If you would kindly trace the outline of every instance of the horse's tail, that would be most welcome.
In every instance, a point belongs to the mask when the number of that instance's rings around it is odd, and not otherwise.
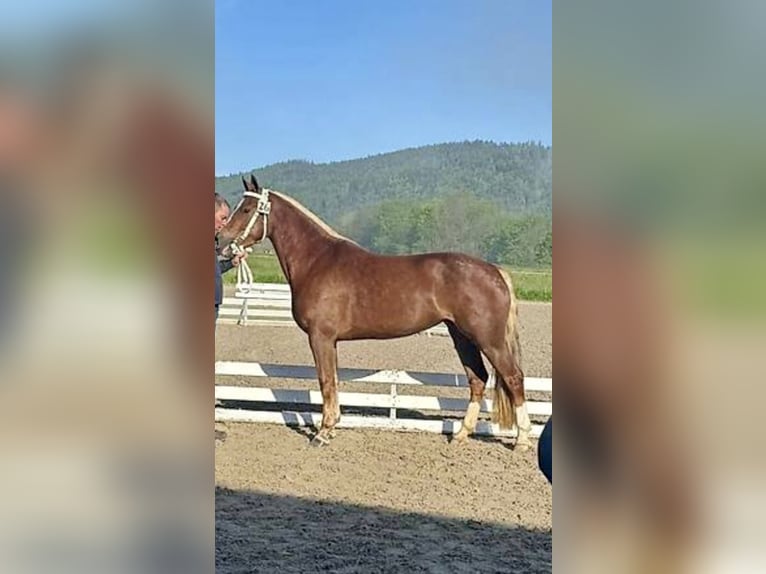
[[[511,279],[508,273],[498,266],[498,270],[507,287],[510,300],[506,326],[505,343],[511,355],[514,371],[520,373],[521,350],[519,341],[517,301]],[[499,424],[501,429],[511,429],[516,423],[516,415],[508,382],[495,370],[495,391],[493,405],[493,421]]]

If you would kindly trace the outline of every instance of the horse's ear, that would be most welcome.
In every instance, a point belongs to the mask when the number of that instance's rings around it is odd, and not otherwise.
[[[242,176],[241,181],[242,179],[243,186],[245,190],[249,190],[248,183],[244,176]]]
[[[250,181],[251,184],[254,189],[251,191],[259,192],[260,188],[258,183],[254,176],[254,175],[251,174]]]

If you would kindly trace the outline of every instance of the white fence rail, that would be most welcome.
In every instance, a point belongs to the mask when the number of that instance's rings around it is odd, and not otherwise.
[[[341,407],[360,409],[387,409],[387,416],[359,413],[343,414],[339,428],[381,428],[397,430],[418,430],[448,434],[456,433],[461,427],[460,419],[468,406],[468,400],[444,397],[399,394],[398,385],[418,385],[466,388],[466,394],[468,385],[464,375],[387,370],[341,369],[338,376],[341,381],[376,383],[389,386],[387,393],[340,392],[338,397]],[[293,405],[301,407],[322,405],[321,393],[317,391],[216,385],[215,396],[222,406],[216,409],[216,419],[228,421],[277,423],[295,426],[317,426],[321,421],[321,413],[290,409]],[[216,362],[216,375],[222,377],[241,377],[306,379],[317,380],[315,367],[238,362]],[[539,436],[546,420],[552,413],[552,379],[528,377],[525,382],[527,392],[543,393],[549,398],[527,402],[530,416],[541,421],[533,425],[532,436]],[[514,431],[500,431],[498,426],[481,420],[476,428],[476,435],[513,436]],[[491,412],[493,401],[485,399],[480,407],[483,413]],[[254,408],[243,408],[245,403],[254,403]],[[491,380],[488,387],[494,386]]]
[[[223,323],[235,323],[239,325],[255,324],[260,325],[295,325],[291,309],[291,295],[290,286],[286,284],[256,283],[252,284],[238,284],[233,297],[225,297],[219,312],[219,321]],[[423,332],[429,335],[448,335],[447,329],[441,324]]]

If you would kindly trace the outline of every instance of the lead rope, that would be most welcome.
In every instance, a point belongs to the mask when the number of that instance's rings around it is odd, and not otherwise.
[[[248,292],[253,288],[254,281],[252,271],[248,264],[246,259],[242,257],[237,268],[237,291]],[[243,249],[236,244],[232,244],[232,250],[235,255],[239,255],[252,252],[251,248]]]

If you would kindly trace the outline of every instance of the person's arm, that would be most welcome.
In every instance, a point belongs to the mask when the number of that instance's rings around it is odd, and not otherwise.
[[[247,252],[234,255],[231,259],[219,259],[219,263],[222,274],[231,269],[239,265],[241,261],[247,257]]]
[[[221,274],[225,273],[231,269],[235,266],[231,259],[219,259],[219,265]]]

